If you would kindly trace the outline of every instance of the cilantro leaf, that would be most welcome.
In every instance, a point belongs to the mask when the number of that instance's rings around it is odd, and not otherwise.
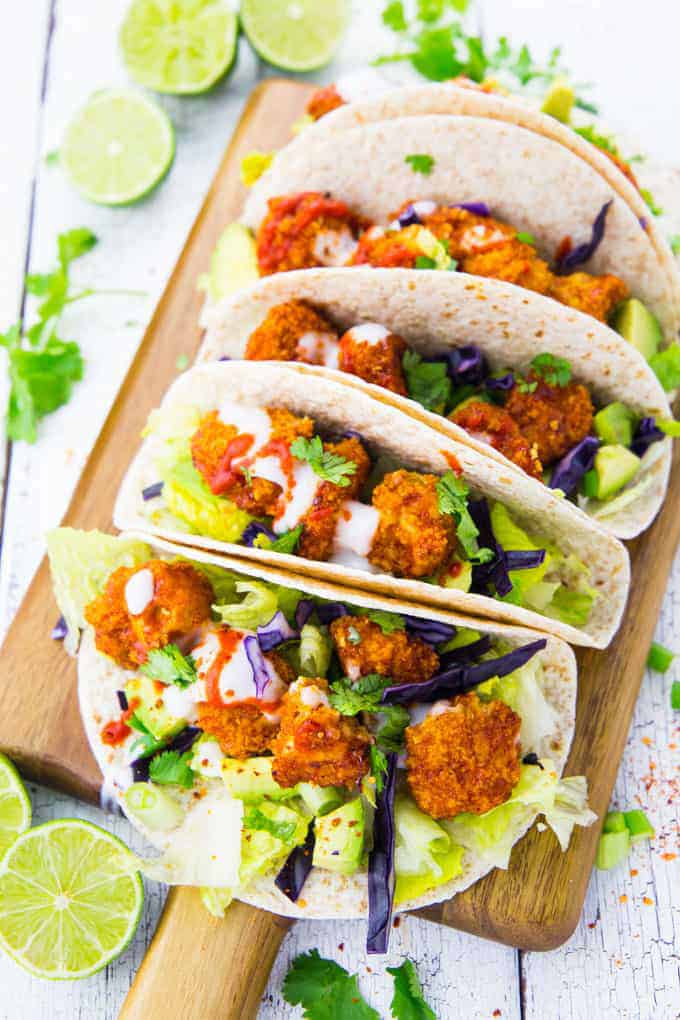
[[[653,196],[650,190],[645,188],[640,188],[640,194],[649,208],[652,214],[656,217],[662,216],[664,212],[663,208],[659,207],[655,201]]]
[[[303,525],[299,524],[294,528],[284,533],[271,543],[270,549],[277,552],[291,554],[295,551],[303,530]]]
[[[384,634],[391,634],[405,629],[405,622],[403,617],[399,614],[381,610],[366,610],[365,614],[371,621],[379,626]]]
[[[408,710],[402,705],[389,706],[386,719],[376,732],[376,740],[379,747],[385,751],[392,752],[400,752],[404,746],[404,731],[410,723],[410,716]],[[381,705],[379,710],[383,712],[386,706]]]
[[[534,357],[530,363],[530,366],[534,373],[542,378],[550,385],[560,387],[565,387],[570,381],[572,377],[571,365],[569,361],[563,358],[545,352]]]
[[[58,235],[58,245],[59,261],[65,272],[72,261],[81,257],[91,250],[97,244],[97,237],[92,231],[85,227],[75,228]]]
[[[283,987],[283,997],[288,1004],[302,1006],[305,1020],[336,1020],[341,1017],[345,1020],[380,1020],[379,1014],[366,1003],[359,990],[357,978],[335,962],[321,957],[318,950],[314,949],[307,953],[296,956],[284,980]]]
[[[531,246],[535,246],[536,242],[534,236],[530,233],[521,231],[516,234],[516,239],[521,242]]]
[[[397,1020],[437,1020],[435,1013],[424,999],[422,988],[414,964],[410,959],[406,958],[400,966],[394,968],[386,967],[387,972],[394,977],[394,993],[391,1004],[392,1016]]]
[[[381,706],[380,701],[383,690],[392,684],[391,679],[375,674],[369,674],[353,684],[348,678],[341,678],[330,685],[330,691],[329,700],[332,707],[342,714],[348,716],[354,716],[363,711],[374,712],[382,709],[388,706]]]
[[[600,149],[610,154],[618,157],[620,155],[618,147],[612,137],[599,132],[595,124],[591,124],[574,128],[574,131],[586,140]]]
[[[152,782],[162,785],[176,785],[189,789],[194,785],[194,773],[188,764],[192,757],[192,752],[188,751],[182,754],[174,750],[167,750],[159,754],[151,760],[149,767],[149,776]]]
[[[347,459],[336,453],[324,450],[322,441],[319,436],[314,436],[311,440],[299,436],[291,445],[290,449],[293,456],[300,460],[308,462],[313,471],[322,479],[341,487],[347,487],[350,483],[349,476],[354,475],[357,469],[356,463]]]
[[[441,28],[424,29],[416,39],[417,48],[410,56],[411,63],[418,72],[430,80],[437,81],[444,81],[458,76],[465,73],[465,64],[457,55],[454,39],[461,32],[455,25]]]
[[[295,835],[297,826],[295,821],[278,821],[267,816],[258,807],[250,807],[245,814],[243,820],[243,827],[247,829],[265,831],[285,843],[290,842]]]
[[[445,362],[426,362],[416,351],[408,350],[403,355],[402,362],[408,394],[410,398],[416,401],[427,409],[439,413],[443,413],[450,398],[452,385]]]
[[[456,536],[462,548],[469,559],[473,560],[486,555],[484,550],[480,550],[477,542],[478,530],[469,512],[467,505],[467,498],[469,494],[469,486],[452,471],[448,471],[439,478],[436,485],[439,513],[452,515],[456,522]],[[487,559],[479,559],[480,563]]]
[[[436,269],[437,265],[436,260],[428,256],[420,255],[416,257],[414,269]]]
[[[59,165],[60,159],[60,151],[56,149],[52,150],[45,154],[44,159],[45,165],[51,167]]]
[[[402,0],[391,0],[384,9],[382,13],[382,20],[384,25],[396,33],[405,31],[407,27],[407,23]]]
[[[680,255],[680,234],[676,234],[669,238],[669,243],[672,251],[674,255]]]
[[[413,171],[426,176],[430,175],[435,164],[434,158],[427,154],[411,154],[405,156],[405,162],[410,165]]]
[[[526,380],[516,376],[516,386],[520,393],[527,394],[534,393],[538,385],[536,381],[530,383]]]
[[[384,776],[387,772],[388,766],[386,753],[373,743],[369,749],[370,772],[374,779],[376,791],[380,793],[384,786]]]
[[[154,679],[166,684],[174,684],[184,689],[195,682],[197,678],[195,663],[191,656],[185,656],[175,644],[168,644],[162,648],[151,650],[148,656],[147,662],[140,666],[140,672]]]

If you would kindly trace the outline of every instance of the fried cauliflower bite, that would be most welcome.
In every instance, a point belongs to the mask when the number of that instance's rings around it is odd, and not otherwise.
[[[533,247],[514,238],[500,243],[496,246],[461,257],[459,267],[462,271],[475,275],[492,278],[514,284],[523,288],[543,294],[548,293],[554,278],[548,264],[537,255]]]
[[[527,473],[533,477],[540,478],[542,474],[542,466],[534,447],[521,432],[518,424],[506,409],[480,400],[464,401],[448,418],[475,438],[493,447]]]
[[[302,300],[294,300],[272,307],[263,321],[251,335],[246,346],[245,359],[253,360],[301,361],[316,364],[323,363],[322,359],[315,356],[315,348],[321,352],[323,338],[337,341],[337,334],[329,322]],[[304,342],[302,348],[298,344],[303,337],[313,338],[319,336],[319,341],[316,345]]]
[[[399,394],[406,396],[407,392],[402,365],[402,357],[407,348],[405,341],[397,335],[384,330],[384,336],[378,336],[382,327],[372,323],[350,329],[341,336],[339,347],[338,369]],[[378,339],[366,339],[367,329],[375,333]]]
[[[102,593],[84,608],[85,619],[94,627],[96,648],[124,668],[133,669],[145,662],[150,651],[176,641],[210,619],[210,608],[214,598],[212,587],[206,578],[188,563],[150,560],[138,567],[120,567],[111,574]],[[152,574],[152,597],[140,613],[132,613],[128,605],[128,583],[133,576],[144,572]]]
[[[272,425],[272,440],[281,440],[289,444],[299,437],[310,438],[314,435],[314,423],[311,418],[304,416],[297,416],[286,408],[282,407],[268,407],[267,411]]]
[[[378,568],[399,577],[419,578],[436,573],[444,564],[452,552],[455,540],[455,526],[453,516],[439,513],[436,487],[437,476],[399,470],[386,475],[373,492],[372,504],[379,512],[379,521],[368,556],[369,561]]]
[[[407,781],[418,807],[434,819],[449,818],[464,812],[480,815],[506,801],[520,778],[520,717],[502,701],[483,702],[472,692],[440,704],[421,723],[405,729]]]
[[[337,90],[335,83],[318,89],[311,96],[306,108],[306,113],[315,121],[343,105],[345,105],[345,101]]]
[[[358,245],[348,264],[353,265],[371,265],[375,267],[388,267],[415,268],[417,258],[424,254],[418,240],[420,228],[417,224],[397,230],[386,230],[374,227],[366,231],[360,236]]]
[[[556,300],[585,313],[603,322],[607,322],[615,307],[629,296],[629,291],[625,283],[616,276],[609,274],[596,276],[583,272],[574,272],[564,276],[554,276],[548,294]]]
[[[282,698],[280,729],[271,746],[274,756],[272,773],[276,781],[283,787],[293,787],[299,782],[311,782],[320,786],[338,785],[353,789],[369,771],[369,748],[372,742],[370,735],[363,725],[354,718],[344,717],[328,703],[328,684],[325,679],[299,678]]]
[[[422,223],[438,240],[448,242],[450,256],[459,260],[471,255],[482,252],[503,244],[515,238],[517,232],[514,227],[505,224],[489,216],[483,216],[465,209],[449,206],[439,206],[433,212],[422,217]]]
[[[260,226],[257,234],[256,247],[260,275],[327,265],[342,265],[349,259],[359,232],[366,223],[351,211],[344,202],[334,200],[329,195],[317,192],[304,192],[293,195],[276,197],[268,200],[269,211]]]
[[[530,373],[528,377],[530,384],[537,383],[534,392],[521,392],[516,384],[509,393],[505,406],[506,412],[512,416],[526,440],[531,444],[543,465],[548,466],[562,457],[591,431],[594,409],[588,390],[581,384],[572,381],[563,387],[550,385],[534,373]]]
[[[317,560],[327,560],[333,552],[333,543],[338,519],[345,501],[356,498],[365,483],[370,470],[370,459],[360,440],[355,437],[350,437],[337,443],[324,443],[324,450],[335,453],[356,464],[356,472],[348,477],[349,485],[340,486],[328,481],[323,481],[319,484],[311,507],[302,518],[303,530],[297,548],[298,554],[306,558]]]
[[[387,634],[378,625],[366,617],[347,615],[334,620],[330,626],[330,632],[344,672],[352,681],[373,673],[392,678],[398,684],[409,682],[424,682],[430,679],[439,668],[439,658],[435,651],[420,638],[409,636],[403,629]]]

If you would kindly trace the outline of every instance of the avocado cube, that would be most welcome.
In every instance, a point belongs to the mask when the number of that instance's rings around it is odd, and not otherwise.
[[[359,866],[364,846],[364,832],[365,824],[364,811],[361,799],[357,798],[350,801],[333,811],[315,820],[315,846],[313,856],[313,866],[344,874],[353,874]]]
[[[164,685],[150,677],[144,675],[140,675],[133,678],[126,683],[124,689],[129,705],[134,707],[134,714],[157,741],[165,741],[171,738],[181,731],[186,725],[186,719],[175,716],[166,709],[162,696]]]
[[[613,323],[614,329],[642,354],[645,359],[649,361],[653,355],[657,353],[660,344],[663,340],[663,335],[659,322],[640,300],[636,298],[630,298],[622,303],[617,309]]]
[[[606,444],[621,445],[629,448],[632,441],[634,428],[636,421],[636,416],[626,405],[617,401],[602,408],[594,417],[594,428],[599,438]]]
[[[273,777],[272,770],[273,758],[261,756],[244,760],[225,758],[221,767],[223,780],[229,792],[233,798],[240,799],[247,803],[259,801],[266,796],[272,800],[283,800],[291,798],[297,794],[297,787],[284,788],[279,785]]]
[[[575,94],[573,89],[565,79],[558,77],[552,82],[545,95],[541,111],[564,123],[569,123],[575,99]]]
[[[322,787],[312,783],[298,783],[297,792],[312,815],[318,816],[326,814],[341,805],[344,799],[342,790],[336,786]]]
[[[640,465],[640,458],[624,447],[619,445],[604,445],[598,451],[595,459],[594,470],[597,481],[597,487],[595,498],[602,501],[610,499],[624,487],[636,474]]]

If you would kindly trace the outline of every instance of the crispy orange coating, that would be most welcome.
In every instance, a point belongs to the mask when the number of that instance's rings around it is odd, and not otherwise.
[[[533,477],[540,478],[542,473],[542,466],[535,449],[522,433],[517,423],[506,409],[480,400],[464,401],[450,416],[451,420],[477,439],[487,443]]]
[[[335,330],[320,314],[303,301],[294,300],[272,307],[264,320],[251,335],[246,346],[245,359],[253,360],[304,361],[314,363],[321,363],[311,359],[306,352],[298,349],[298,340],[307,333],[329,334],[332,338],[336,336]]]
[[[439,206],[431,213],[421,218],[423,225],[441,241],[447,240],[451,257],[459,260],[503,244],[515,238],[517,232],[515,228],[489,216],[482,216],[465,209],[448,206]]]
[[[562,303],[592,316],[606,323],[617,304],[629,297],[628,288],[622,280],[611,274],[596,276],[583,272],[574,272],[568,275],[554,277],[548,294]]]
[[[460,260],[460,270],[475,275],[494,278],[543,294],[548,292],[554,278],[546,262],[538,257],[534,249],[527,244],[513,238],[485,251],[476,252],[464,257]]]
[[[418,240],[419,228],[416,224],[401,229],[384,231],[379,228],[369,229],[360,236],[358,245],[348,264],[353,265],[369,264],[375,267],[384,267],[415,268],[417,258],[424,254]]]
[[[284,407],[268,407],[267,411],[272,425],[272,439],[277,440],[282,440],[287,443],[291,443],[299,437],[310,438],[314,435],[314,423],[311,418],[304,416],[297,416]]]
[[[331,232],[343,234],[349,243],[366,223],[353,213],[345,203],[318,192],[302,192],[294,195],[275,197],[268,200],[269,211],[259,227],[256,243],[259,270],[261,275],[313,267],[332,263],[332,254],[327,260],[316,248],[320,232]]]
[[[318,89],[311,96],[306,109],[307,114],[315,120],[319,119],[340,106],[345,105],[345,101],[338,92],[334,83]]]
[[[368,557],[369,561],[378,568],[399,577],[417,578],[433,574],[442,567],[452,552],[455,538],[455,524],[452,516],[439,513],[436,487],[437,476],[399,470],[388,474],[372,493],[372,504],[379,512],[379,521]]]
[[[214,598],[212,587],[206,578],[190,564],[152,559],[137,567],[120,567],[109,576],[103,593],[85,607],[85,618],[95,630],[95,643],[98,650],[126,669],[133,669],[146,661],[149,651],[173,643],[210,619],[210,608]],[[141,613],[133,615],[128,609],[125,592],[126,585],[131,576],[143,570],[150,570],[153,576],[153,597]]]
[[[591,431],[594,409],[588,390],[581,384],[572,381],[563,387],[550,385],[533,372],[528,375],[529,382],[537,384],[534,392],[521,392],[516,384],[510,392],[504,408],[513,418],[524,436],[536,451],[537,455],[544,466],[548,466],[563,456]]]
[[[520,717],[502,701],[483,702],[472,692],[453,699],[451,710],[429,715],[419,725],[408,727],[405,732],[407,755],[407,781],[418,807],[433,818],[449,818],[465,811],[479,815],[507,801],[520,776]]]
[[[355,375],[364,380],[405,396],[407,392],[402,365],[402,357],[407,348],[405,341],[398,335],[390,333],[376,343],[371,343],[361,339],[361,334],[354,328],[347,331],[340,339],[338,368],[342,371]]]
[[[324,702],[329,690],[326,679],[301,678],[283,697],[281,705],[281,723],[279,732],[271,746],[274,754],[273,777],[283,787],[293,787],[299,782],[311,782],[319,786],[342,785],[352,790],[369,770],[368,750],[372,741],[368,731],[356,719],[343,716]],[[311,704],[306,706],[301,697],[302,692],[311,688]],[[312,691],[316,687],[318,695]]]
[[[420,638],[410,636],[402,629],[388,634],[383,632],[380,626],[366,617],[346,615],[335,620],[330,624],[330,631],[344,671],[349,678],[354,680],[372,673],[394,678],[395,683],[424,682],[430,679],[438,669],[439,658],[435,651]]]
[[[349,485],[340,486],[328,481],[322,481],[317,489],[312,505],[302,519],[303,529],[297,548],[298,555],[315,560],[327,560],[331,555],[337,522],[345,500],[356,498],[364,484],[370,470],[370,459],[360,440],[355,437],[350,437],[335,443],[324,443],[324,450],[336,453],[356,465],[356,472],[349,477]]]

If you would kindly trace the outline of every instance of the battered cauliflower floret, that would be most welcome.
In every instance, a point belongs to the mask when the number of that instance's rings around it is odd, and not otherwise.
[[[439,513],[436,487],[437,476],[399,470],[387,475],[372,493],[372,504],[379,512],[379,521],[368,557],[369,561],[378,568],[399,577],[419,578],[436,573],[444,564],[453,550],[455,539],[455,524],[452,516]]]
[[[516,421],[504,408],[479,400],[473,400],[465,402],[450,415],[450,419],[475,438],[493,447],[531,476],[540,478],[542,474],[542,466],[534,447],[522,433]]]
[[[521,392],[516,384],[510,392],[504,408],[516,422],[523,435],[535,450],[542,464],[547,467],[562,457],[591,431],[594,409],[588,390],[581,384],[572,381],[563,387],[550,385],[534,373],[529,373],[529,384],[537,383],[534,392]]]
[[[293,787],[299,782],[311,782],[321,786],[339,785],[352,790],[369,771],[369,748],[372,742],[369,732],[356,719],[343,716],[328,703],[328,684],[325,679],[301,678],[288,690],[282,701],[280,730],[271,745],[274,756],[272,775],[282,787]]]
[[[340,370],[354,375],[368,382],[405,396],[407,392],[402,365],[402,357],[407,348],[405,341],[397,335],[386,331],[384,336],[376,340],[366,340],[366,326],[353,328],[344,333],[340,340],[338,366]],[[370,330],[379,331],[380,327],[373,324],[368,324]]]
[[[304,192],[295,195],[275,197],[268,200],[269,211],[259,227],[256,243],[259,270],[261,275],[326,265],[342,265],[350,258],[360,229],[365,225],[364,221],[353,213],[345,203],[319,192]]]
[[[146,661],[149,651],[173,643],[210,619],[210,608],[214,598],[212,587],[206,578],[188,563],[170,562],[154,559],[136,567],[120,567],[111,574],[102,593],[85,607],[85,619],[94,627],[96,648],[124,668],[133,669]],[[140,614],[130,612],[126,595],[126,586],[133,576],[144,571],[150,572],[153,578],[153,595]]]
[[[472,692],[453,699],[450,704],[444,703],[418,725],[409,727],[405,730],[407,781],[418,807],[433,818],[448,818],[464,812],[480,815],[506,801],[520,778],[520,717],[502,701],[483,702]]]
[[[287,443],[291,443],[299,437],[310,438],[314,435],[314,421],[310,418],[297,416],[284,407],[268,407],[267,411],[272,425],[272,438],[282,440]]]
[[[546,262],[539,257],[532,246],[515,239],[511,239],[487,250],[472,253],[461,258],[459,267],[462,271],[475,275],[494,278],[543,294],[548,293],[553,280],[553,275]]]
[[[337,339],[337,335],[332,326],[317,312],[303,301],[293,300],[271,308],[264,320],[251,335],[246,346],[245,359],[253,360],[301,361],[311,363],[322,363],[321,359],[314,357],[314,345],[304,345],[304,349],[298,346],[300,339],[308,335],[314,336],[316,334],[333,339]]]
[[[383,632],[379,625],[365,617],[347,615],[334,620],[329,627],[344,673],[355,682],[359,677],[376,674],[392,678],[395,684],[421,682],[429,680],[439,668],[439,658],[435,651],[420,638],[410,636],[402,629],[388,634]]]
[[[345,101],[338,92],[334,83],[318,89],[311,96],[306,108],[306,113],[315,120],[319,119],[340,106],[345,105]]]
[[[568,275],[554,277],[548,295],[560,302],[585,313],[601,321],[607,322],[615,307],[629,296],[629,291],[625,283],[617,277],[610,274],[596,276],[583,272],[575,272]]]
[[[344,502],[349,499],[355,499],[366,481],[370,468],[370,459],[360,440],[352,436],[335,443],[324,443],[324,450],[335,453],[356,465],[356,472],[348,477],[349,485],[340,486],[328,481],[322,481],[318,487],[312,505],[302,518],[303,530],[297,548],[298,555],[315,560],[327,560],[333,552],[333,543],[338,519]]]
[[[459,260],[467,256],[488,250],[503,244],[515,237],[517,232],[514,228],[489,216],[483,216],[465,209],[448,206],[441,206],[422,218],[423,225],[440,240],[448,242],[449,252],[452,257]]]
[[[421,227],[414,225],[397,230],[386,230],[374,227],[364,232],[359,239],[359,243],[350,261],[351,265],[369,264],[375,267],[388,267],[415,268],[417,258],[424,254],[419,241]]]

